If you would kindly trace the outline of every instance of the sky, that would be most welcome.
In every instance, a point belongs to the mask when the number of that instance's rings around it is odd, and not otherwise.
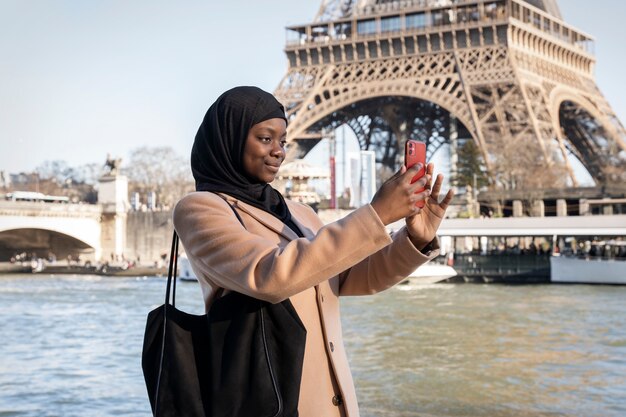
[[[188,156],[198,127],[208,107],[222,92],[237,85],[256,85],[268,91],[275,90],[286,71],[287,63],[283,50],[285,43],[285,26],[312,22],[322,0],[208,1],[118,0],[0,0],[0,171],[14,173],[31,171],[45,161],[64,160],[71,166],[105,162],[108,153],[127,162],[130,151],[142,146],[169,146],[182,156]],[[565,21],[595,38],[597,84],[622,122],[626,123],[626,91],[623,74],[626,70],[626,2],[611,0],[561,0],[559,4]]]

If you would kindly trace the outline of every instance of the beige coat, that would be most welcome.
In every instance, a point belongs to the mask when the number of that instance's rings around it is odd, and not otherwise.
[[[372,294],[386,289],[401,281],[418,266],[438,255],[436,248],[425,256],[412,245],[404,228],[390,236],[371,205],[363,206],[341,220],[325,226],[314,212],[306,205],[288,201],[293,220],[305,235],[305,239],[299,239],[297,235],[275,217],[255,207],[227,196],[229,201],[237,210],[245,225],[245,229],[222,198],[210,192],[196,192],[184,197],[174,209],[174,224],[194,271],[198,277],[208,309],[218,288],[235,291],[274,303],[290,298],[307,331],[299,405],[299,417],[360,416],[353,382],[343,344],[338,296]]]

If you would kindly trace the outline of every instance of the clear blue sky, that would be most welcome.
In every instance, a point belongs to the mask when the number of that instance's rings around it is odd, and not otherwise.
[[[221,92],[236,85],[256,85],[269,91],[275,90],[287,67],[283,51],[286,25],[311,22],[322,0],[210,1],[187,0],[178,2],[157,0],[111,1],[79,0],[0,0],[0,170],[13,173],[31,170],[46,160],[63,159],[73,166],[94,162],[103,164],[107,153],[127,160],[129,151],[142,145],[171,146],[181,155],[188,156],[197,128],[207,108]],[[611,0],[561,0],[560,5],[565,21],[596,37],[597,83],[622,122],[626,123],[625,71],[626,2]]]

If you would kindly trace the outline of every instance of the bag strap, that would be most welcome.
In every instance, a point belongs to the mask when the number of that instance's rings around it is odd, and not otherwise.
[[[161,414],[159,409],[161,380],[163,371],[163,366],[165,354],[165,345],[167,329],[168,313],[168,306],[170,299],[170,290],[172,296],[172,307],[175,307],[176,275],[179,237],[174,229],[173,235],[169,266],[165,300],[163,307],[163,326],[161,344],[159,366],[157,377],[157,381],[155,389],[154,412],[154,416],[160,416]]]
[[[223,195],[219,194],[215,193],[226,202],[233,212],[238,220],[244,228],[244,229],[248,230],[247,229],[242,219],[237,211],[232,204],[228,202],[228,201]]]
[[[168,273],[168,278],[167,282],[165,300],[165,304],[170,304],[170,292],[171,294],[171,305],[175,307],[176,284],[177,264],[178,252],[179,238],[175,229],[173,233],[172,243]]]

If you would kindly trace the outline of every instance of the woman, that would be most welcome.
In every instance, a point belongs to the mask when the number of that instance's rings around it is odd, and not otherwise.
[[[274,179],[285,156],[287,122],[283,107],[272,95],[254,87],[238,87],[224,93],[209,109],[197,133],[192,151],[191,163],[197,191],[183,198],[174,210],[174,224],[202,288],[207,309],[222,290],[234,291],[273,303],[289,299],[306,329],[306,340],[301,381],[292,381],[300,386],[297,408],[300,417],[359,416],[357,400],[342,340],[338,296],[372,294],[386,289],[401,281],[416,268],[439,254],[435,234],[452,196],[450,191],[439,204],[438,199],[443,177],[438,175],[431,192],[429,185],[434,166],[428,165],[426,177],[413,184],[409,182],[419,168],[402,169],[382,186],[369,205],[360,208],[344,218],[325,226],[309,206],[287,200],[269,185]],[[407,226],[390,236],[384,226],[404,218]],[[421,210],[414,205],[425,198],[428,202]],[[416,194],[416,190],[426,187],[426,191]],[[242,221],[233,213],[234,208]]]

